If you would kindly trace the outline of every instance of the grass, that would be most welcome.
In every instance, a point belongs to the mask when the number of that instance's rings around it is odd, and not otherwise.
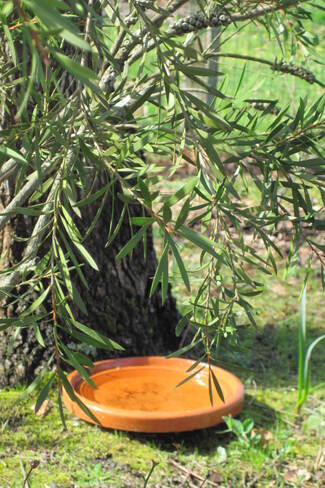
[[[301,486],[324,487],[324,465],[321,465],[325,438],[321,425],[324,421],[325,405],[324,389],[313,392],[299,416],[295,415],[298,352],[299,294],[304,275],[303,268],[296,268],[286,280],[274,277],[267,278],[265,295],[256,299],[258,330],[245,329],[240,332],[238,345],[224,356],[246,385],[246,397],[245,406],[239,418],[242,423],[250,419],[254,422],[254,428],[247,438],[224,432],[224,426],[191,433],[168,435],[142,435],[104,430],[80,421],[67,413],[67,431],[63,432],[58,411],[55,405],[44,419],[34,415],[32,408],[34,397],[15,407],[15,402],[21,392],[21,388],[4,390],[0,394],[0,487],[21,487],[30,462],[39,461],[39,466],[32,471],[29,484],[31,488],[44,487],[142,487],[153,462],[157,463],[147,486],[171,487],[181,486],[184,481],[182,466],[203,478],[208,476],[211,481],[218,480],[221,486],[258,486],[262,487]],[[308,335],[311,339],[325,330],[320,312],[324,294],[319,285],[319,278],[314,274],[308,283],[307,308]],[[322,383],[324,352],[320,346],[312,360],[313,386]],[[183,486],[200,486],[200,480],[193,477],[191,483]],[[181,297],[181,285],[173,289]]]
[[[264,98],[278,101],[278,105],[283,108],[289,104],[292,112],[298,109],[300,96],[308,98],[310,103],[315,100],[325,91],[319,85],[309,84],[298,78],[273,72],[269,67],[262,64],[231,59],[220,58],[218,66],[220,71],[225,73],[224,93],[234,94],[246,62],[245,77],[242,85],[245,89],[240,92],[244,98]],[[283,59],[290,60],[290,53],[281,51],[280,47],[274,35],[269,37],[265,30],[249,24],[242,32],[238,32],[231,38],[221,46],[221,51],[253,56],[271,61]],[[324,39],[325,29],[325,13],[314,9],[313,14],[314,21],[304,23],[314,37],[318,38],[318,43],[314,47],[318,59],[324,59],[325,53]],[[298,48],[296,64],[300,64],[313,72],[320,81],[325,82],[325,69],[324,64],[319,64],[313,61],[314,56]],[[221,41],[226,40],[221,37]],[[218,81],[221,83],[223,78]]]

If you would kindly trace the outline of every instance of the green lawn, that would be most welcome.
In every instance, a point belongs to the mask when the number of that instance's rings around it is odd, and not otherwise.
[[[191,433],[168,435],[143,435],[101,430],[67,414],[67,432],[63,431],[58,412],[55,404],[45,418],[35,417],[32,408],[34,397],[15,407],[14,403],[21,391],[11,389],[0,393],[0,487],[21,487],[30,462],[36,460],[41,462],[30,475],[30,487],[126,487],[142,487],[153,462],[158,463],[148,483],[148,487],[200,486],[201,480],[192,476],[190,484],[183,484],[181,465],[203,477],[220,482],[219,486],[301,486],[324,487],[324,438],[325,394],[322,388],[312,393],[300,416],[295,415],[297,356],[298,297],[303,277],[303,269],[297,269],[286,281],[274,277],[267,280],[265,295],[256,299],[258,331],[246,329],[240,333],[237,347],[224,354],[227,366],[240,376],[246,387],[245,407],[239,418],[243,423],[249,419],[254,422],[254,428],[245,438],[223,433],[224,426]],[[325,332],[325,326],[322,316],[323,293],[319,285],[319,278],[314,276],[309,282],[308,299],[308,323],[310,338]],[[320,346],[313,359],[313,386],[319,385],[323,380],[324,347]],[[174,286],[174,292],[182,294],[181,287]]]
[[[296,110],[299,105],[299,97],[308,97],[310,103],[325,91],[320,86],[308,83],[296,77],[284,75],[274,72],[267,65],[239,60],[220,58],[219,63],[219,70],[225,74],[224,92],[228,94],[234,94],[246,62],[245,78],[242,86],[241,95],[246,98],[263,98],[277,100],[280,107],[290,106],[290,110]],[[221,52],[234,53],[253,56],[271,61],[284,58],[289,62],[291,53],[286,51],[282,52],[274,35],[268,36],[267,32],[259,26],[249,25],[242,31],[237,33],[221,47]],[[298,49],[295,63],[300,64],[314,73],[319,80],[325,83],[325,65],[314,62],[313,48],[317,54],[317,59],[325,60],[325,47],[324,43],[325,29],[325,13],[315,9],[313,13],[314,23],[306,22],[306,26],[310,31],[311,35],[316,41],[316,45],[307,52],[302,48]],[[220,41],[225,41],[225,35]]]

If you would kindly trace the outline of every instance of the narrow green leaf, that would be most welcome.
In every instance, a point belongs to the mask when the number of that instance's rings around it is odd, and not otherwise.
[[[49,293],[51,287],[49,285],[38,297],[21,315],[21,317],[25,317],[31,314],[35,311],[39,309],[39,308],[46,298]]]
[[[63,428],[66,432],[67,428],[66,423],[65,421],[65,418],[63,410],[62,397],[61,391],[62,390],[58,389],[58,404],[60,416],[63,427]]]
[[[176,337],[179,337],[182,333],[184,329],[188,323],[188,318],[187,316],[183,316],[178,322],[176,326],[175,333]]]
[[[165,204],[164,203],[163,210],[163,219],[165,223],[167,223],[171,221],[172,217],[172,212],[169,206]]]
[[[202,343],[201,339],[196,342],[192,342],[189,344],[172,353],[167,356],[167,359],[175,357],[179,357],[183,354],[186,353],[198,345],[201,341]]]
[[[170,207],[177,203],[180,200],[192,192],[198,181],[198,177],[194,175],[194,177],[189,178],[187,182],[180,189],[176,191],[174,195],[172,195],[164,202],[164,206]]]
[[[33,325],[35,336],[39,344],[44,348],[46,347],[43,337],[40,330],[39,325],[35,322],[33,322]]]
[[[54,52],[53,55],[62,66],[66,70],[96,93],[101,94],[100,90],[98,86],[95,82],[97,81],[97,77],[94,71],[84,66],[82,66],[67,56],[63,54],[58,52]]]
[[[101,347],[105,346],[109,348],[110,349],[124,350],[125,349],[114,341],[104,336],[95,330],[83,324],[78,321],[74,320],[73,322],[74,326],[85,334],[93,338],[97,343],[101,345]]]
[[[148,225],[149,224],[145,224],[127,243],[119,252],[116,257],[118,260],[122,259],[130,253],[142,238],[147,229]]]
[[[31,71],[28,80],[27,86],[25,92],[24,90],[24,95],[19,107],[19,109],[15,117],[19,120],[27,105],[31,92],[34,81],[35,76],[38,62],[38,53],[36,49],[37,48],[33,48],[32,53],[32,58]]]
[[[26,4],[30,6],[41,21],[49,30],[56,31],[58,30],[61,37],[71,44],[81,49],[90,50],[89,44],[83,39],[73,23],[69,21],[67,17],[62,15],[58,8],[64,6],[64,2],[57,3],[56,5],[51,2],[45,2],[42,0],[24,0]]]
[[[160,281],[161,281],[164,270],[166,267],[168,270],[168,251],[169,247],[168,243],[166,243],[159,261],[153,280],[151,285],[150,294],[150,298],[151,298],[156,289],[159,282]],[[164,297],[163,293],[162,294]]]
[[[53,384],[56,377],[55,373],[53,373],[40,392],[37,398],[34,409],[35,414],[38,412],[43,403],[47,398],[49,394],[50,389]]]
[[[175,227],[174,228],[176,232],[185,222],[188,216],[190,210],[191,202],[190,198],[188,198],[183,205],[181,210],[178,215],[177,219],[175,223]]]
[[[212,368],[210,366],[210,370],[212,377],[215,388],[221,400],[225,403],[225,400],[224,395],[219,382]]]
[[[60,343],[60,346],[63,350],[69,363],[77,370],[80,375],[91,387],[95,389],[98,387],[95,383],[91,378],[89,373],[85,367],[80,363],[76,355],[73,351],[71,351],[62,343]]]
[[[162,303],[164,304],[167,297],[168,292],[169,278],[169,272],[168,253],[168,249],[167,252],[164,258],[163,268],[162,270],[161,287]],[[168,242],[167,241],[166,246],[168,246]]]
[[[71,216],[64,206],[61,206],[60,208],[62,212],[61,216],[61,220],[63,223],[66,229],[68,234],[72,240],[76,240],[81,241],[82,237],[78,228],[74,222]]]
[[[34,205],[36,206],[28,207],[18,207],[20,206],[15,207],[12,211],[6,212],[5,211],[1,212],[1,215],[20,215],[35,216],[37,217],[41,215],[50,214],[51,212],[52,211],[47,212],[43,212],[42,210],[42,206],[38,205]]]
[[[17,63],[16,52],[14,44],[11,33],[9,29],[7,24],[3,22],[3,27],[4,33],[7,39],[9,48],[11,53],[12,59],[15,66],[16,66]]]
[[[83,245],[79,242],[75,240],[71,241],[73,242],[76,248],[80,254],[84,259],[94,270],[99,271],[99,270],[98,266],[93,258]]]
[[[6,146],[2,143],[0,146],[0,154],[2,154],[4,156],[8,156],[13,158],[18,162],[23,164],[24,165],[28,165],[28,163],[27,161],[21,154],[14,150]]]
[[[30,385],[25,389],[24,390],[18,398],[15,403],[16,404],[24,400],[29,396],[37,389],[41,382],[44,376],[48,371],[48,365],[53,358],[52,354],[51,357],[47,364],[36,377]]]
[[[64,282],[68,291],[68,292],[71,297],[73,295],[73,291],[72,284],[69,271],[67,262],[64,254],[61,247],[59,245],[58,248],[60,260],[60,264],[62,271]]]
[[[81,268],[81,264],[79,263],[78,262],[76,257],[63,233],[60,228],[58,230],[63,241],[67,252],[78,274],[81,281],[87,289],[89,288],[85,277],[80,268]]]
[[[61,380],[62,384],[68,395],[71,399],[72,400],[77,403],[80,408],[84,411],[89,418],[95,422],[95,423],[100,425],[100,422],[93,413],[78,397],[75,393],[71,385],[67,379],[64,372],[61,369],[59,372],[59,376]]]
[[[218,259],[220,257],[217,253],[214,248],[215,243],[203,235],[198,233],[198,232],[183,225],[179,230],[179,233],[194,244],[204,251],[208,253],[214,257]]]
[[[213,393],[212,389],[211,374],[211,369],[209,368],[208,380],[208,384],[209,396],[211,406],[213,406]]]
[[[142,216],[140,217],[131,217],[131,219],[130,220],[133,225],[141,226],[145,225],[149,225],[156,221],[154,217],[148,217]]]
[[[87,308],[81,296],[80,295],[78,290],[74,284],[75,283],[71,283],[72,285],[72,294],[73,302],[77,305],[79,309],[84,315],[88,315],[88,313]]]
[[[175,387],[176,388],[178,388],[183,385],[189,381],[202,371],[204,368],[205,370],[205,366],[202,366],[201,368],[195,371],[191,374],[178,383]]]
[[[184,283],[188,291],[190,291],[190,284],[187,272],[184,264],[176,245],[173,240],[169,233],[166,233],[169,244],[170,244],[171,250],[175,258],[180,272]]]

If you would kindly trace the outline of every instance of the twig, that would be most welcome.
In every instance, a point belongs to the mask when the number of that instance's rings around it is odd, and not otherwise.
[[[89,9],[86,20],[84,41],[85,40],[87,42],[89,35],[90,26],[91,18],[91,13],[90,9]],[[84,66],[86,61],[86,51],[83,51],[80,64],[82,65],[80,66]],[[93,3],[93,0],[89,0],[88,3],[88,8],[92,7]]]
[[[152,461],[152,466],[146,478],[144,483],[144,487],[142,488],[147,488],[148,484],[148,483],[153,472],[155,468],[159,463],[153,460]]]
[[[17,161],[13,158],[11,158],[3,164],[1,168],[0,175],[0,183],[5,180],[9,178],[13,173],[15,170],[17,165]]]
[[[168,461],[174,466],[187,475],[197,479],[198,480],[207,484],[214,487],[218,487],[218,484],[215,483],[205,478],[199,474],[193,471],[186,468],[175,461],[173,460]]]
[[[18,207],[22,207],[29,197],[38,187],[40,183],[39,174],[40,172],[36,171],[31,174],[27,183],[23,186],[15,197],[11,201],[4,210],[0,217],[0,228],[1,230],[12,216],[12,212]],[[45,176],[53,166],[52,161],[44,163],[41,168],[42,174]]]
[[[29,474],[27,474],[22,461],[20,458],[20,465],[21,469],[24,479],[23,484],[23,488],[25,488],[26,485],[27,487],[28,488],[29,488],[28,478]]]
[[[166,12],[155,16],[152,20],[152,24],[157,28],[161,26],[166,18],[170,17],[171,14],[175,12],[189,0],[178,0],[170,4],[166,9]],[[150,31],[146,28],[141,31],[142,37],[138,36],[133,38],[132,42],[128,43],[127,52],[122,60],[120,60],[120,70],[122,71],[124,65],[130,54],[134,49],[137,45],[141,44],[143,37]],[[125,30],[120,33],[115,42],[112,48],[111,54],[114,58],[118,53],[121,47],[122,47],[123,41],[126,35],[126,31]],[[111,66],[109,65],[105,70],[101,78],[102,80],[106,79]],[[140,50],[145,49],[146,45],[145,47]]]
[[[18,284],[24,273],[29,270],[35,265],[38,246],[43,236],[49,222],[52,217],[51,210],[54,197],[62,177],[64,169],[64,163],[63,163],[57,174],[52,186],[46,202],[42,210],[44,212],[38,219],[34,227],[31,237],[24,253],[25,261],[13,271],[9,274],[0,277],[0,289],[4,290],[3,293],[7,293]],[[70,150],[67,156],[66,168],[69,168],[74,163],[74,155],[73,150]],[[84,126],[81,126],[78,132],[84,130]]]
[[[306,241],[309,246],[311,249],[316,255],[323,266],[325,266],[325,264],[324,257],[320,255],[319,251],[312,245],[311,241],[307,238],[306,237]]]
[[[240,13],[231,15],[227,17],[227,23],[225,27],[230,24],[242,21],[254,19],[275,11],[288,9],[293,7],[300,3],[299,0],[288,0],[280,3],[264,6],[260,6],[255,9],[247,11],[244,15]],[[196,31],[200,30],[204,28],[210,27],[209,19],[205,18],[200,27],[193,26],[188,22],[187,24],[187,19],[195,16],[195,13],[190,16],[182,19],[180,24],[185,24],[189,26],[184,32],[176,27],[173,27],[165,33],[165,37],[173,37],[183,35],[191,30]],[[145,47],[138,50],[130,57],[128,57],[129,66],[143,56],[143,53],[151,51],[155,47],[155,43],[152,39]],[[130,52],[134,47],[133,43],[129,46]],[[223,26],[221,22],[220,27]]]
[[[22,462],[20,458],[20,462],[23,473],[25,477],[23,485],[23,488],[25,488],[25,486],[29,487],[29,485],[28,480],[33,470],[38,467],[40,463],[39,462],[38,460],[35,460],[30,463],[30,468],[26,475],[26,473]]]
[[[46,50],[42,44],[39,38],[37,31],[30,27],[30,30],[32,38],[35,43],[41,54],[42,59],[45,66],[49,65],[49,59],[48,54]],[[23,9],[19,0],[14,0],[14,4],[15,4],[20,16],[22,17],[23,21],[24,24],[29,22],[28,16],[27,15]]]

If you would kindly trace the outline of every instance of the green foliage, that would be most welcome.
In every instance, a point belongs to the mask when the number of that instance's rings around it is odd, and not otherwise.
[[[39,296],[21,317],[1,319],[0,329],[33,327],[39,343],[43,345],[38,322],[46,320],[53,324],[56,365],[61,384],[68,384],[60,363],[72,364],[88,382],[87,360],[63,343],[62,332],[76,340],[99,348],[118,349],[118,345],[75,319],[72,304],[87,312],[76,286],[77,281],[88,287],[82,268],[89,266],[98,273],[96,258],[87,250],[87,242],[108,198],[122,201],[123,209],[116,226],[113,211],[107,237],[107,247],[116,238],[124,219],[129,218],[131,238],[119,252],[116,259],[132,259],[132,250],[142,241],[145,247],[148,226],[156,227],[163,236],[163,249],[152,281],[151,296],[160,286],[162,302],[167,296],[172,256],[187,290],[191,290],[190,309],[177,329],[179,335],[188,324],[193,341],[174,354],[184,353],[201,343],[206,356],[217,359],[221,341],[243,325],[256,325],[250,298],[260,293],[262,284],[254,279],[254,269],[266,274],[276,271],[275,257],[282,252],[273,237],[284,222],[292,227],[292,257],[309,232],[325,229],[323,206],[315,204],[315,193],[324,201],[324,83],[310,72],[318,60],[317,41],[305,28],[317,8],[307,1],[302,5],[293,0],[269,3],[262,10],[257,2],[197,2],[197,13],[175,22],[183,13],[178,9],[187,2],[171,2],[167,8],[151,3],[131,2],[128,15],[106,2],[0,1],[1,73],[0,181],[9,181],[14,188],[12,199],[0,217],[0,231],[16,214],[32,220],[33,228],[19,262],[9,265],[4,248],[1,253],[5,263],[0,272],[0,297],[15,302],[32,291]],[[300,98],[298,107],[284,106],[274,110],[277,101],[246,97],[247,72],[243,69],[235,89],[226,89],[225,73],[218,73],[218,88],[212,83],[209,63],[222,57],[270,67],[277,71],[272,76],[294,76],[317,87],[320,96],[312,103]],[[227,51],[227,41],[236,35],[240,40],[243,30],[256,25],[266,38],[274,36],[284,59],[267,59]],[[201,283],[194,287],[179,245],[180,239],[200,250]],[[78,226],[83,206],[100,202],[94,224],[82,236]],[[185,164],[190,167],[190,174],[171,195],[165,196],[158,187],[178,176],[178,170]],[[218,27],[219,45],[202,46],[202,29]],[[239,187],[254,186],[256,202],[248,204],[242,200]],[[259,252],[246,238],[244,228],[253,228],[255,240],[263,245]],[[105,186],[95,190],[98,174],[105,175]],[[130,208],[137,204],[143,213],[131,218]],[[216,378],[211,375],[211,384],[222,395]],[[42,390],[37,406],[48,391],[48,386]],[[261,112],[255,108],[268,104]],[[309,68],[298,68],[304,62]]]
[[[234,418],[231,415],[223,418],[228,428],[227,432],[234,434],[238,440],[240,444],[244,445],[246,447],[250,447],[255,446],[259,444],[261,440],[260,434],[256,434],[253,429],[254,429],[254,422],[251,418],[247,418],[242,421]]]
[[[308,344],[306,322],[306,285],[303,290],[301,301],[301,316],[299,328],[298,358],[298,377],[297,400],[296,408],[298,412],[306,401],[310,391],[311,375],[311,356],[314,349],[317,345],[325,339],[325,334],[318,337]]]

